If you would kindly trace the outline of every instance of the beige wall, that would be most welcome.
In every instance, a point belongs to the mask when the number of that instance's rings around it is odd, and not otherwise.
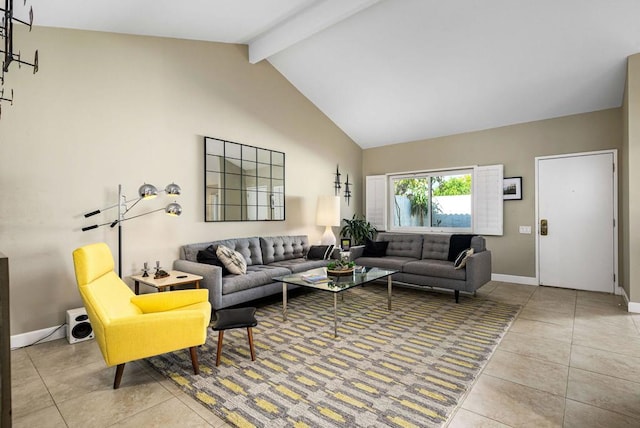
[[[14,106],[4,104],[0,124],[0,177],[4,190],[0,207],[0,249],[10,257],[12,335],[62,324],[66,310],[82,305],[75,284],[71,254],[79,245],[105,240],[116,253],[117,232],[106,227],[83,233],[80,228],[93,222],[82,217],[84,212],[116,203],[118,183],[131,199],[144,181],[162,187],[174,180],[184,192],[178,201],[185,211],[177,220],[158,213],[123,223],[123,274],[135,274],[146,260],[170,268],[181,244],[243,236],[289,234],[308,234],[313,243],[318,241],[324,229],[315,225],[316,197],[322,194],[333,194],[333,174],[337,165],[352,178],[354,197],[348,207],[342,198],[342,217],[349,217],[361,207],[362,177],[361,150],[267,62],[248,64],[246,46],[35,27],[32,33],[18,32],[16,43],[23,54],[40,49],[40,72],[34,76],[29,69],[12,67],[6,77],[6,88],[15,88]],[[222,138],[286,153],[286,222],[204,223],[203,135]],[[168,200],[159,198],[137,205],[132,214],[164,206]],[[97,217],[99,222],[108,222],[116,218],[113,210]]]
[[[628,57],[627,78],[623,108],[624,124],[624,141],[623,152],[625,156],[625,161],[622,181],[623,190],[626,196],[623,205],[623,226],[628,232],[623,238],[623,247],[622,270],[626,279],[625,288],[631,302],[640,302],[640,263],[636,262],[640,259],[640,190],[636,184],[640,182],[640,171],[633,166],[640,164],[640,112],[640,54]]]
[[[621,109],[611,109],[597,112],[498,128],[482,131],[365,150],[363,157],[363,174],[368,175],[407,171],[476,165],[504,164],[504,177],[523,176],[523,201],[504,201],[504,237],[487,237],[487,244],[493,254],[493,273],[529,277],[535,277],[535,235],[518,234],[519,225],[530,226],[535,230],[535,157],[540,156],[621,148],[622,142]]]

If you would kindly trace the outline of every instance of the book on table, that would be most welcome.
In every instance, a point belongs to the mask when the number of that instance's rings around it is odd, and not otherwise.
[[[329,282],[332,280],[326,276],[328,275],[318,274],[304,274],[300,277],[305,281],[311,283],[318,283]]]

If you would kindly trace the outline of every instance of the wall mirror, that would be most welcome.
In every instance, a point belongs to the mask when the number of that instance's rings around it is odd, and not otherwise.
[[[281,152],[265,149],[205,136],[204,140],[205,152],[205,222],[230,221],[256,221],[285,220],[285,154]]]

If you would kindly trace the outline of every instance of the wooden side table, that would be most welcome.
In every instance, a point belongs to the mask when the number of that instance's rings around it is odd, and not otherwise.
[[[139,287],[140,283],[156,288],[160,292],[164,291],[168,288],[170,289],[175,286],[191,284],[195,284],[195,289],[200,288],[200,281],[204,278],[201,276],[175,270],[171,270],[168,277],[155,279],[152,273],[148,277],[144,277],[141,275],[134,275],[130,278],[134,280],[135,294],[139,294]]]

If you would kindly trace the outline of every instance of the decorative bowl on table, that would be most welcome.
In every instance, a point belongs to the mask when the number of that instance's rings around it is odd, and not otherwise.
[[[337,260],[337,261],[329,263],[327,266],[327,274],[334,276],[341,276],[350,275],[354,272],[355,268],[355,262],[346,262],[341,260]]]

